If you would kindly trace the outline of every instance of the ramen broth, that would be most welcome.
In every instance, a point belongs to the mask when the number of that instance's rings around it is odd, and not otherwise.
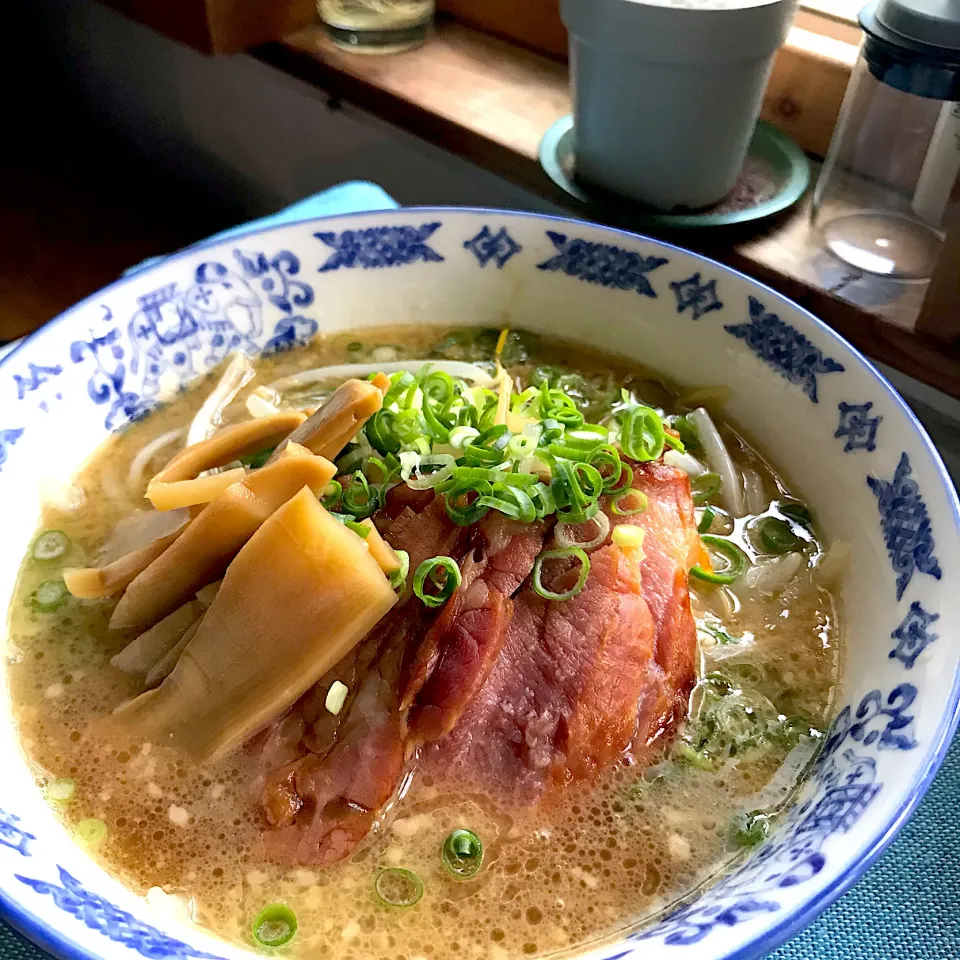
[[[756,842],[787,802],[817,749],[817,731],[826,727],[838,678],[839,629],[835,599],[817,578],[824,551],[809,523],[809,542],[787,579],[768,592],[750,583],[722,587],[691,581],[700,650],[699,677],[684,738],[648,769],[623,762],[605,770],[590,784],[570,787],[536,807],[517,810],[476,792],[462,793],[419,772],[408,780],[351,858],[325,869],[287,867],[268,862],[260,852],[262,771],[245,747],[199,766],[156,744],[106,733],[98,721],[140,688],[108,662],[122,645],[107,627],[113,601],[71,599],[50,613],[30,602],[39,583],[57,577],[63,568],[93,563],[102,544],[133,510],[142,509],[145,483],[184,442],[178,433],[136,465],[140,481],[130,485],[131,465],[149,443],[188,425],[214,381],[207,379],[109,440],[77,476],[70,508],[49,504],[40,530],[63,530],[71,541],[68,554],[48,562],[27,558],[11,608],[7,672],[22,744],[37,779],[51,797],[65,779],[76,784],[69,799],[49,801],[67,826],[88,837],[82,823],[94,818],[106,825],[106,834],[88,845],[105,867],[138,892],[173,906],[220,936],[251,945],[251,921],[267,903],[285,902],[298,916],[298,933],[284,950],[298,957],[407,959],[458,956],[521,957],[562,952],[644,922],[722,872]],[[502,361],[524,387],[540,364],[563,368],[569,389],[591,401],[626,387],[643,402],[674,414],[702,404],[711,408],[731,455],[744,475],[748,515],[733,519],[715,503],[711,533],[731,536],[761,567],[775,559],[754,536],[757,520],[794,495],[762,455],[722,421],[722,395],[681,396],[632,362],[525,335],[511,334]],[[423,357],[488,361],[498,332],[403,328],[319,338],[307,348],[256,361],[256,377],[225,412],[224,423],[246,418],[243,400],[254,388],[302,370],[333,364]],[[741,689],[750,703],[769,704],[791,734],[756,745],[745,739],[737,755],[720,763],[706,759],[712,729],[703,704]],[[444,869],[439,855],[443,839],[455,828],[470,828],[486,845],[482,870],[471,880],[457,880]],[[411,869],[423,880],[424,897],[409,909],[384,906],[374,894],[374,877],[386,865]],[[313,386],[286,400],[296,404],[320,401],[325,392]]]

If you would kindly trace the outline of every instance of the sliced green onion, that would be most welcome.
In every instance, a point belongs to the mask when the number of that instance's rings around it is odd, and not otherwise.
[[[492,494],[481,496],[477,502],[478,506],[494,509],[513,519],[526,523],[533,522],[537,517],[536,507],[531,497],[519,485],[499,482],[492,485]]]
[[[531,489],[531,499],[533,500],[537,513],[537,519],[541,519],[556,511],[556,503],[549,486],[542,482],[538,482]]]
[[[399,402],[403,396],[411,386],[416,384],[416,378],[408,371],[399,371],[390,376],[391,385],[388,389],[383,400],[383,408],[386,409]]]
[[[343,490],[342,484],[336,480],[331,480],[325,489],[321,499],[321,504],[329,511],[335,511],[339,506],[341,502]]]
[[[679,434],[684,446],[687,451],[698,449],[700,445],[697,430],[686,415],[674,417],[671,422],[672,428]]]
[[[807,528],[813,527],[813,517],[808,507],[804,504],[795,500],[783,500],[776,505],[779,512],[789,519]]]
[[[416,477],[412,473],[406,481],[411,489],[419,491],[433,489],[453,476],[456,462],[453,456],[448,454],[432,454],[421,458],[416,468]]]
[[[421,562],[414,575],[413,590],[417,597],[428,607],[435,608],[444,604],[453,594],[461,582],[460,570],[456,562],[448,556],[437,556]],[[427,593],[428,581],[431,586],[439,592]]]
[[[342,492],[342,509],[359,519],[365,519],[375,512],[379,504],[378,496],[361,470],[353,472],[349,485]]]
[[[409,553],[404,550],[396,550],[395,552],[400,562],[400,566],[389,575],[389,581],[394,590],[402,590],[405,586],[409,570]]]
[[[59,558],[67,553],[71,545],[71,539],[61,530],[49,530],[40,534],[34,542],[32,549],[32,555],[33,559],[44,562],[48,562]]]
[[[594,518],[599,512],[600,506],[599,501],[592,501],[581,507],[574,507],[557,505],[555,512],[558,519],[567,523],[577,524],[584,523]]]
[[[274,451],[275,447],[272,447],[253,454],[240,458],[239,462],[250,469],[258,469],[264,466]]]
[[[631,516],[642,512],[647,509],[648,499],[645,493],[634,488],[629,488],[614,498],[610,505],[611,512],[619,516]],[[632,499],[633,506],[628,505]]]
[[[451,429],[448,441],[450,445],[456,449],[461,449],[464,443],[471,439],[479,436],[480,432],[476,427],[469,425],[462,425]]]
[[[770,833],[770,820],[769,816],[759,811],[752,811],[739,814],[732,823],[730,838],[734,846],[741,848],[750,848],[762,843]]]
[[[351,515],[339,513],[331,511],[330,516],[354,532],[363,539],[367,539],[370,533],[370,527],[356,521]]]
[[[595,516],[599,509],[598,498],[603,490],[603,479],[598,470],[586,463],[570,461],[558,458],[553,460],[553,479],[551,483],[551,490],[557,505],[556,513],[560,520],[570,523],[581,523]]]
[[[96,849],[107,835],[107,827],[103,820],[95,818],[83,819],[76,825],[75,834],[78,840],[90,849]]]
[[[596,516],[590,521],[595,525],[595,532],[592,538],[584,540],[579,540],[572,536],[572,527],[581,525],[574,525],[563,522],[558,523],[554,529],[554,537],[560,547],[579,547],[584,550],[589,550],[599,546],[605,542],[610,531],[610,522],[606,514],[598,512]]]
[[[400,447],[400,440],[396,437],[394,429],[398,415],[389,409],[382,408],[371,416],[364,427],[364,433],[371,446],[382,454],[399,452]]]
[[[483,844],[474,832],[464,829],[457,829],[450,833],[446,838],[442,846],[441,857],[444,867],[456,878],[460,880],[468,879],[476,875],[482,867],[484,852]]]
[[[705,620],[697,622],[697,629],[705,633],[719,644],[723,645],[731,643],[737,643],[741,642],[741,638],[732,635],[719,624]]]
[[[400,474],[400,462],[397,455],[390,453],[382,457],[370,456],[366,459],[363,469],[368,478],[376,481],[381,488]],[[370,476],[371,470],[379,471],[380,479]]]
[[[76,789],[76,784],[74,780],[69,778],[58,778],[49,783],[45,788],[45,795],[50,800],[59,803],[65,803],[70,801],[74,796]]]
[[[539,411],[541,420],[552,419],[569,428],[576,428],[582,426],[584,422],[584,416],[577,407],[573,399],[559,389],[550,389],[545,381],[540,384],[540,396]]]
[[[478,521],[489,511],[490,507],[480,502],[484,497],[493,495],[493,485],[487,480],[474,481],[457,481],[443,491],[446,511],[451,520],[459,526],[468,526]]]
[[[782,554],[802,550],[806,542],[795,534],[789,522],[780,518],[767,516],[758,521],[755,528],[760,540],[765,548],[776,554]]]
[[[552,455],[576,462],[589,462],[594,452],[604,442],[599,438],[592,442],[587,441],[575,442],[568,435],[559,441],[552,442],[549,446],[549,450]]]
[[[349,475],[361,468],[364,460],[376,451],[368,444],[362,435],[358,435],[356,442],[349,444],[345,450],[336,460],[337,473],[341,475]]]
[[[707,472],[691,479],[691,489],[693,502],[698,505],[704,504],[719,492],[721,485],[721,478],[717,473]]]
[[[494,466],[500,463],[505,459],[507,447],[511,439],[511,435],[506,425],[501,424],[492,427],[484,431],[477,437],[465,441],[461,449],[465,464],[471,466]]]
[[[690,744],[685,741],[681,740],[675,743],[673,750],[673,754],[675,759],[683,764],[691,766],[701,770],[710,771],[715,770],[715,764],[713,760],[703,752],[697,750]]]
[[[680,453],[685,453],[686,451],[685,446],[681,439],[665,431],[664,439],[665,441],[665,445]]]
[[[712,507],[708,506],[703,510],[702,515],[697,527],[699,534],[707,533],[712,525],[716,515]]]
[[[422,898],[424,891],[423,882],[417,874],[408,869],[396,867],[390,867],[379,870],[375,882],[375,892],[380,902],[387,906],[403,908],[408,908],[415,905]]]
[[[608,494],[612,492],[620,482],[626,466],[621,460],[617,449],[610,444],[602,444],[593,450],[588,461],[601,474],[603,485],[603,492]]]
[[[294,911],[284,903],[274,903],[265,907],[257,916],[252,925],[252,931],[254,939],[263,946],[274,948],[284,946],[292,940],[298,930],[298,923]]]
[[[40,583],[31,595],[30,601],[33,608],[41,612],[53,612],[65,603],[70,595],[65,583],[61,580],[47,580]]]
[[[393,433],[396,440],[400,443],[401,447],[412,443],[426,432],[425,424],[419,410],[412,408],[406,408],[397,413],[393,423]]]
[[[532,573],[532,584],[537,594],[548,600],[563,601],[573,598],[582,591],[586,583],[590,568],[590,559],[582,549],[577,547],[566,548],[544,551],[536,558]],[[576,582],[567,592],[557,593],[549,590],[542,585],[541,580],[543,563],[548,560],[570,558],[570,556],[580,561],[580,571]]]
[[[661,456],[666,442],[663,422],[659,414],[652,408],[640,404],[627,410],[621,423],[620,448],[630,459],[641,462],[656,460]]]
[[[547,446],[564,434],[564,426],[558,421],[551,417],[546,417],[542,419],[540,426],[541,428],[540,447]]]
[[[539,428],[532,430],[529,426],[524,428],[523,433],[513,436],[507,444],[506,453],[508,459],[515,460],[521,460],[534,454],[538,447],[540,434]]]
[[[622,469],[619,483],[615,484],[612,488],[605,492],[611,494],[623,493],[628,491],[632,487],[634,478],[634,472],[631,465],[621,461],[621,465]]]
[[[718,573],[705,570],[696,564],[690,571],[691,576],[706,582],[717,584],[729,584],[734,582],[743,572],[749,561],[747,556],[742,549],[730,540],[719,536],[705,534],[700,537],[704,544],[712,548],[727,560],[725,568]]]

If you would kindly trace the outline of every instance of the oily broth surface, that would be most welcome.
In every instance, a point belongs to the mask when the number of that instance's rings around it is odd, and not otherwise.
[[[207,381],[109,441],[76,479],[85,500],[79,509],[46,508],[42,529],[63,529],[73,540],[70,556],[52,566],[27,560],[11,607],[8,678],[23,746],[39,782],[66,776],[77,781],[73,801],[55,805],[69,826],[91,816],[105,821],[109,832],[97,852],[105,866],[142,894],[155,887],[181,895],[198,921],[225,937],[250,943],[249,923],[265,904],[283,899],[298,913],[299,933],[287,951],[302,957],[410,959],[454,956],[520,957],[559,952],[637,924],[717,874],[734,855],[728,845],[728,825],[738,812],[786,802],[810,754],[797,748],[783,764],[783,753],[709,773],[688,768],[649,782],[628,764],[605,772],[593,786],[568,790],[561,800],[533,811],[502,811],[491,800],[415,774],[401,801],[350,860],[324,872],[267,864],[259,854],[258,772],[253,756],[243,749],[200,768],[153,744],[111,740],[97,721],[138,690],[136,682],[108,665],[123,644],[106,629],[112,603],[73,600],[54,614],[37,613],[28,604],[31,590],[62,568],[95,561],[100,546],[122,518],[143,505],[142,490],[128,490],[127,475],[132,459],[151,440],[189,423],[210,385]],[[821,724],[829,714],[838,672],[838,624],[831,596],[802,574],[776,599],[743,601],[708,590],[693,596],[695,613],[714,612],[741,644],[721,646],[702,638],[702,670],[763,669],[761,689],[783,713],[800,713]],[[305,349],[258,362],[258,377],[241,393],[289,374],[325,364],[443,355],[457,360],[490,357],[490,335],[473,347],[446,341],[442,329],[368,331],[362,344],[347,336],[320,338]],[[604,383],[625,382],[646,402],[674,410],[673,397],[656,377],[629,364],[556,343],[537,343],[528,356],[514,355],[520,374],[537,362],[561,364]],[[473,829],[485,843],[485,865],[476,879],[460,883],[445,873],[438,855],[443,838],[458,826]],[[427,892],[409,911],[383,907],[372,893],[375,870],[400,865],[418,872]],[[784,487],[758,454],[727,430],[726,439],[740,466],[754,472],[767,502]],[[148,478],[177,447],[162,449],[144,472]],[[737,522],[733,537],[750,550],[745,521]],[[246,416],[239,401],[227,412],[226,421]],[[721,517],[713,532],[730,533],[733,525]]]

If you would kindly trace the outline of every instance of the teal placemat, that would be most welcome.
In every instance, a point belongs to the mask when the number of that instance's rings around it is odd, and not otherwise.
[[[767,960],[960,960],[960,738],[958,734],[932,786],[913,817],[890,848],[858,884],[809,927],[772,954]],[[218,238],[259,225],[271,225],[312,217],[397,207],[396,202],[380,188],[370,183],[348,183],[311,197],[275,215],[221,234]],[[0,960],[49,960],[46,954],[0,920]]]

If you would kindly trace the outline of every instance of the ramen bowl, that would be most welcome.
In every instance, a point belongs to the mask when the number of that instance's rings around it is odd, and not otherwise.
[[[960,565],[957,497],[936,450],[903,401],[868,362],[821,322],[767,287],[710,260],[646,238],[581,222],[490,210],[408,209],[297,223],[197,246],[116,282],[51,322],[12,352],[0,365],[0,498],[5,507],[5,534],[0,549],[0,597],[6,610],[45,498],[61,496],[70,478],[107,437],[219,363],[229,352],[268,353],[292,349],[322,332],[358,331],[381,324],[518,326],[638,360],[681,385],[728,387],[725,415],[803,492],[829,538],[850,543],[852,560],[841,588],[846,657],[835,715],[812,773],[765,842],[699,895],[580,953],[604,960],[632,957],[709,960],[760,957],[801,928],[858,879],[887,846],[926,791],[956,727],[960,694],[960,592],[946,588]],[[0,901],[7,920],[59,957],[238,958],[252,953],[216,938],[126,888],[77,846],[44,801],[18,740],[8,696],[0,728]]]

